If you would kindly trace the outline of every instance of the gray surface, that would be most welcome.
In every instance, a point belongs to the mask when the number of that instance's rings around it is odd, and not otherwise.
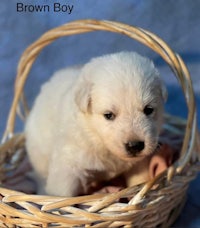
[[[71,14],[50,12],[42,13],[23,13],[16,12],[16,3],[21,2],[28,4],[45,4],[52,5],[54,1],[42,0],[32,1],[0,0],[0,107],[0,135],[2,135],[12,97],[13,84],[16,72],[18,60],[24,49],[46,31],[52,28],[73,20],[91,18],[100,19],[115,20],[142,27],[155,33],[165,40],[171,47],[183,57],[191,73],[194,86],[197,103],[198,113],[200,108],[200,79],[199,75],[200,51],[199,39],[200,33],[200,16],[199,12],[200,6],[200,1],[172,0],[165,1],[163,0],[128,0],[124,1],[118,0],[109,0],[103,1],[99,0],[69,1],[56,1],[65,4],[75,4]],[[60,39],[49,46],[41,53],[33,67],[28,81],[26,87],[26,93],[30,104],[39,90],[39,86],[57,69],[73,64],[84,63],[93,56],[97,56],[105,53],[116,52],[122,50],[133,50],[148,56],[153,59],[160,70],[169,89],[169,98],[165,108],[170,113],[182,116],[186,116],[187,112],[185,103],[181,92],[176,80],[169,69],[157,55],[149,49],[125,37],[109,33],[97,32],[88,34],[69,37]],[[191,185],[188,195],[188,200],[186,206],[174,227],[185,227],[190,228],[200,227],[200,200],[199,196],[200,190],[200,176]],[[22,130],[21,124],[18,120],[16,131]],[[200,123],[198,119],[198,127]]]

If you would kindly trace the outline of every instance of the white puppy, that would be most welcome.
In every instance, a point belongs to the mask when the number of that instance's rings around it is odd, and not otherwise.
[[[25,130],[27,142],[26,144],[29,156],[37,177],[40,193],[45,193],[64,196],[74,196],[85,193],[90,182],[94,180],[107,180],[128,170],[132,167],[139,165],[142,159],[153,153],[157,146],[159,133],[162,121],[163,103],[166,97],[166,90],[162,83],[158,72],[151,61],[133,52],[122,52],[120,53],[107,55],[93,59],[82,67],[77,67],[65,69],[58,72],[43,86],[41,92],[37,98],[26,124]]]

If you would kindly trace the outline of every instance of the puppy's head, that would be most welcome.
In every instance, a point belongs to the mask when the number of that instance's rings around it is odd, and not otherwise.
[[[95,136],[98,136],[105,147],[112,153],[123,159],[127,160],[131,159],[140,160],[141,158],[150,154],[156,149],[158,141],[158,137],[162,121],[163,111],[163,104],[166,99],[167,93],[158,73],[151,61],[133,52],[122,52],[120,53],[108,55],[94,59],[83,67],[80,79],[76,93],[76,102],[79,108],[84,115],[88,126]]]

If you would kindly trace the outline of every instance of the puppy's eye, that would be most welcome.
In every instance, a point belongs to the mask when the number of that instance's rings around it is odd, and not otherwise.
[[[115,114],[111,112],[108,112],[104,113],[104,118],[108,120],[114,120],[115,118]]]
[[[146,116],[147,114],[147,116],[152,114],[154,112],[154,108],[152,106],[148,105],[146,105],[143,111]]]

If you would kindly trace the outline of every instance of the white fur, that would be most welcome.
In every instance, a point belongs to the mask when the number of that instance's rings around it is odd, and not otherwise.
[[[37,98],[26,124],[25,131],[27,140],[26,144],[30,160],[37,175],[37,179],[39,184],[39,192],[56,195],[69,196],[85,193],[89,182],[93,180],[109,179],[124,172],[140,163],[143,158],[153,153],[156,147],[162,119],[163,105],[166,95],[166,91],[159,76],[158,72],[151,61],[133,52],[122,52],[92,59],[90,62],[82,67],[75,67],[62,70],[57,72],[42,88],[41,92]],[[140,156],[134,157],[128,156],[124,146],[129,140],[141,140],[145,142],[145,147]],[[143,112],[145,105],[152,105],[155,109],[154,113],[147,117]],[[111,110],[117,117],[113,120],[108,120],[104,118],[104,113]]]

